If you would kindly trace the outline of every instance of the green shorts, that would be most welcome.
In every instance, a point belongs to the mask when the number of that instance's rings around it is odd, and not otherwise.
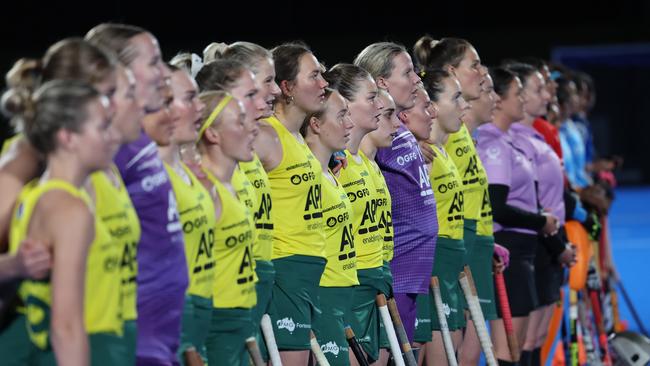
[[[432,338],[431,315],[433,307],[432,307],[430,294],[417,294],[416,303],[417,310],[415,324],[414,341],[420,343],[432,342]]]
[[[331,365],[336,366],[349,366],[349,351],[344,329],[348,323],[348,319],[351,313],[354,293],[354,287],[320,287],[320,294],[321,314],[316,317],[314,323],[314,331],[322,351]]]
[[[272,261],[257,261],[255,270],[258,278],[256,285],[257,303],[252,309],[253,328],[255,332],[255,337],[264,361],[268,361],[268,353],[260,326],[261,319],[264,314],[268,312],[271,300],[273,287],[275,276],[275,270]]]
[[[92,366],[102,366],[123,365],[127,365],[127,360],[126,356],[125,345],[122,338],[115,334],[105,333],[95,333],[88,336],[90,349],[91,363]]]
[[[253,330],[251,324],[251,310],[239,308],[221,309],[213,308],[211,314],[210,329],[206,341],[207,356],[209,365],[249,366],[249,357],[245,343],[246,339],[253,335]]]
[[[182,327],[179,347],[177,353],[179,361],[183,366],[185,361],[184,353],[186,349],[192,347],[203,356],[206,356],[205,343],[210,327],[210,321],[212,317],[212,312],[213,308],[212,299],[186,294],[185,299],[182,316]]]
[[[463,240],[451,239],[443,237],[438,237],[436,247],[435,260],[432,272],[432,276],[438,277],[443,306],[443,310],[446,316],[449,330],[452,331],[460,329],[466,325],[462,300],[464,296],[458,280],[459,274],[463,268],[463,262],[465,258],[465,252]],[[441,330],[438,315],[433,296],[432,290],[430,288],[431,330]]]
[[[366,353],[370,361],[378,360],[379,354],[379,321],[380,315],[376,303],[376,297],[378,293],[383,293],[386,288],[382,267],[358,270],[357,273],[360,285],[354,287],[354,301],[352,305],[352,315],[349,323],[353,330],[360,345]]]
[[[320,313],[319,296],[319,284],[326,262],[324,258],[311,256],[295,255],[272,260],[276,271],[275,281],[272,291],[272,300],[269,307],[269,314],[272,320],[274,333],[279,350],[310,350],[310,335],[313,319]]]
[[[136,352],[137,330],[137,320],[128,320],[124,321],[123,334],[121,340],[124,344],[122,350],[125,352],[124,359],[125,360],[124,365],[135,365],[136,361]]]
[[[14,320],[4,329],[0,333],[0,353],[2,360],[2,365],[11,366],[34,365],[56,365],[54,354],[51,348],[44,352],[31,342],[27,329],[26,318],[24,314],[18,314]]]
[[[495,292],[493,280],[493,265],[494,237],[490,236],[476,236],[475,239],[473,252],[469,259],[469,264],[475,284],[481,307],[484,316],[486,320],[492,320],[497,319],[497,315],[495,297]]]
[[[393,283],[393,279],[392,272],[390,268],[390,263],[385,261],[384,260],[382,267],[383,275],[385,284],[390,288],[389,293],[385,293],[386,297],[389,298],[393,296],[392,287]],[[383,321],[380,316],[379,327],[379,338],[380,336],[379,345],[380,349],[390,349],[390,344],[384,326]]]

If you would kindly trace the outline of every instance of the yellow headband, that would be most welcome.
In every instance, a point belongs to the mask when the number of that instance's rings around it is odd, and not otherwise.
[[[200,140],[205,131],[216,119],[229,102],[233,99],[232,95],[227,94],[218,104],[209,116],[204,122],[201,126],[199,133],[199,138]]]

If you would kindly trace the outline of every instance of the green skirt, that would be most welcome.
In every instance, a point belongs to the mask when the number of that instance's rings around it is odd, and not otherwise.
[[[213,308],[212,299],[188,294],[185,299],[182,316],[182,326],[180,344],[177,354],[180,361],[184,366],[184,353],[188,348],[192,347],[204,357],[206,356],[205,343],[209,331]]]
[[[354,296],[354,287],[320,287],[320,294],[321,314],[317,316],[314,325],[314,331],[322,351],[332,366],[349,366],[349,351],[347,341],[345,334],[345,326],[349,324],[349,319],[351,315]]]
[[[250,309],[235,308],[225,309],[221,309],[213,308],[212,311],[209,332],[206,341],[207,356],[209,365],[249,366],[249,357],[245,343],[246,339],[253,335],[251,312]]]
[[[320,257],[297,255],[272,260],[276,273],[272,293],[272,300],[269,307],[269,314],[272,320],[274,333],[279,350],[310,350],[310,332],[312,328],[312,323],[315,317],[320,314],[319,283],[325,267],[326,260]]]

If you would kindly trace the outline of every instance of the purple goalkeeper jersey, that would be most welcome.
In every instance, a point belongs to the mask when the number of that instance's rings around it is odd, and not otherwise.
[[[188,285],[188,274],[184,250],[183,234],[176,205],[176,201],[168,175],[158,154],[156,144],[143,133],[138,140],[121,147],[115,158],[115,163],[119,169],[140,220],[142,232],[137,251],[138,272],[137,277],[137,357],[171,365],[176,362],[176,351],[178,347],[181,328],[181,317],[185,292]]]
[[[382,171],[389,189],[392,200],[392,219],[394,230],[394,257],[390,264],[394,279],[393,288],[395,293],[427,293],[434,260],[435,245],[438,232],[438,225],[436,209],[436,203],[430,183],[428,170],[415,137],[402,123],[392,143],[392,147],[379,149],[376,156],[376,160]]]

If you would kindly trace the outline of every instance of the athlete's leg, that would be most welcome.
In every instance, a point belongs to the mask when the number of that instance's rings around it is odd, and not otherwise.
[[[418,366],[422,366],[424,363],[426,357],[427,347],[431,342],[422,343],[418,342],[414,342],[414,348],[415,348],[419,349],[417,362]]]
[[[380,352],[380,357],[377,363],[378,366],[387,366],[389,361],[390,355],[389,351],[386,349],[381,349]]]
[[[503,320],[501,319],[497,319],[490,322],[492,342],[494,346],[495,357],[500,360],[513,362],[510,352],[504,327]],[[529,317],[513,317],[512,320],[514,330],[518,340],[524,340],[528,326]]]
[[[467,317],[467,325],[459,348],[458,357],[459,366],[475,366],[479,363],[481,351],[480,344],[475,326],[473,321]]]
[[[542,323],[545,307],[541,307],[531,312],[529,316],[529,321],[527,331],[525,337],[521,342],[522,346],[522,351],[532,351],[536,346],[537,340],[537,336],[539,331],[537,328],[542,328]]]

